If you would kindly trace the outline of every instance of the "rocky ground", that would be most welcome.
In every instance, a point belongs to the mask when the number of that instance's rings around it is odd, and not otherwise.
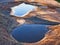
[[[9,12],[8,8],[9,9],[10,9],[8,5],[7,7],[6,6],[1,6],[3,7],[1,8],[0,6],[0,13],[1,11],[0,16],[0,45],[60,45],[60,10],[58,9],[53,9],[55,10],[48,8],[50,9],[46,8],[39,8],[41,7],[40,5],[37,9],[26,16],[22,18],[21,17],[17,17],[9,15],[7,16],[3,11],[6,11],[4,12],[8,11]],[[49,30],[45,35],[45,37],[41,40],[35,43],[22,43],[18,42],[14,39],[11,37],[10,33],[12,30],[13,29],[17,26],[20,25],[23,24],[41,24],[46,25],[46,24],[51,26],[47,27],[49,28]],[[5,9],[4,7],[5,7],[6,7]],[[16,3],[15,2],[15,4],[16,4]],[[4,9],[5,10],[3,10],[3,9]],[[8,14],[9,14],[9,13],[8,12]]]
[[[0,13],[0,45],[22,45],[16,42],[18,41],[15,41],[10,35],[10,31],[12,28],[13,27],[15,27],[16,23],[17,25],[16,20],[15,22],[12,18],[11,20],[11,17],[9,17]],[[12,26],[12,25],[13,25],[14,26]]]

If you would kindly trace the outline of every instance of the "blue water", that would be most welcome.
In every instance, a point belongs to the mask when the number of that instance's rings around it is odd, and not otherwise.
[[[45,35],[45,34],[48,30],[47,25],[43,25],[33,24],[25,24],[23,25],[18,27],[13,30],[11,34],[12,34],[12,35],[17,41],[22,42],[28,42],[26,43],[36,42],[42,39]]]
[[[23,3],[19,5],[18,6],[12,7],[12,11],[13,10],[15,11],[13,12],[15,16],[23,16],[29,12],[33,10],[34,10],[35,6],[34,6],[27,4]]]
[[[14,0],[0,0],[0,3],[7,2],[14,2]]]

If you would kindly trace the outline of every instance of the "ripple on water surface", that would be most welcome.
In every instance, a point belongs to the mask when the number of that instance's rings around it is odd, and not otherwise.
[[[42,39],[47,31],[48,31],[47,25],[43,25],[33,24],[25,24],[23,25],[18,27],[13,30],[11,34],[12,34],[12,35],[17,41],[22,42],[28,42],[26,43],[36,42]]]

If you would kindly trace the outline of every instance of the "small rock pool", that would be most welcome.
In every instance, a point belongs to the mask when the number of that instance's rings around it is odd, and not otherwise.
[[[14,29],[13,30],[11,33],[11,34],[14,38],[15,39],[20,42],[32,43],[35,42],[39,41],[44,38],[45,35],[48,30],[47,25],[34,24],[24,24],[21,26],[19,26]],[[48,26],[49,26],[49,25],[48,24]]]
[[[28,13],[32,11],[37,7],[32,5],[31,5],[23,3],[18,5],[10,8],[12,9],[12,10],[10,14],[18,17],[22,17],[28,14],[30,14]]]

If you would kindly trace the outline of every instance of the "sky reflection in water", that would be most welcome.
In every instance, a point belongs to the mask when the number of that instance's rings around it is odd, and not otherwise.
[[[46,26],[48,25],[44,25],[34,24],[25,24],[23,25],[18,27],[13,30],[11,34],[12,34],[12,35],[17,41],[22,42],[27,42],[31,43],[32,42],[36,42],[42,39],[47,31],[48,31],[48,28]]]
[[[35,8],[35,6],[23,3],[19,5],[11,8],[13,13],[10,14],[18,17],[22,17],[26,15],[30,12],[34,10]]]

